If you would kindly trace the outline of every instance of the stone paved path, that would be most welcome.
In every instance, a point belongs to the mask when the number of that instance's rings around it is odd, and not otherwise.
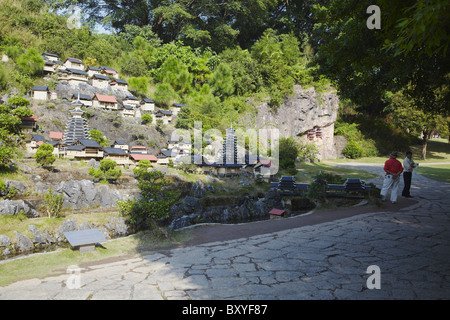
[[[20,281],[5,287],[0,287],[0,299],[190,299],[194,300],[209,299],[404,299],[450,299],[450,185],[427,179],[414,173],[412,193],[420,201],[411,207],[393,212],[370,213],[330,222],[246,238],[205,244],[173,250],[166,254],[156,253],[137,258],[87,267],[80,272],[45,278]],[[378,266],[380,271],[380,289],[369,289],[367,268],[372,265]],[[380,187],[382,170],[379,165],[365,166],[365,170],[381,175],[372,181]]]

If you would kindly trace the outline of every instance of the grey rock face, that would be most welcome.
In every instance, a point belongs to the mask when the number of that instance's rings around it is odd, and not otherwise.
[[[304,89],[300,86],[296,85],[294,88],[294,95],[281,104],[275,112],[265,103],[259,106],[256,118],[256,127],[272,124],[280,130],[280,135],[284,137],[296,136],[304,133],[316,126],[323,127],[331,125],[336,121],[339,104],[339,100],[336,94],[331,92],[323,93],[319,98],[314,88]]]
[[[16,241],[15,248],[16,252],[27,252],[32,251],[34,250],[34,246],[32,241],[27,237],[17,232],[15,232],[16,237]]]
[[[264,198],[255,199],[248,197],[243,197],[237,205],[207,206],[202,207],[198,199],[188,196],[180,203],[172,207],[171,210],[183,216],[173,219],[170,225],[170,230],[175,230],[199,223],[234,223],[267,218],[271,209],[276,208],[280,209],[285,208],[285,206],[278,191],[272,188]]]
[[[127,196],[126,194],[122,194],[119,190],[112,190],[105,185],[98,187],[90,180],[83,180],[61,181],[56,190],[56,191],[63,194],[64,198],[64,207],[70,207],[74,209],[86,208],[94,206],[109,207],[115,206],[118,200],[124,200]]]
[[[33,217],[31,218],[38,217],[39,213],[33,208],[23,200],[2,200],[4,201],[0,201],[0,215],[18,215],[20,211],[24,211],[22,212],[28,217]]]
[[[11,242],[9,237],[5,235],[0,235],[0,247],[5,247],[10,246]]]
[[[254,120],[254,127],[259,128],[277,128],[281,137],[299,137],[311,130],[315,128],[321,128],[322,134],[322,138],[316,141],[320,153],[319,158],[336,158],[336,152],[334,149],[334,124],[336,120],[339,106],[339,99],[336,93],[333,92],[317,93],[314,88],[304,89],[297,84],[294,88],[294,94],[283,102],[276,110],[271,109],[267,102],[258,106],[257,114]]]
[[[33,243],[42,244],[46,244],[47,242],[44,236],[43,235],[35,225],[29,225],[28,227],[29,231],[33,233],[34,237],[33,239]]]

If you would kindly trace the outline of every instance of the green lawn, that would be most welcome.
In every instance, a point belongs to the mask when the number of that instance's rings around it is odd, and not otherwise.
[[[436,138],[429,140],[427,150],[427,160],[421,160],[422,149],[422,145],[418,145],[410,146],[410,149],[413,153],[413,160],[421,165],[417,168],[417,173],[436,180],[450,183],[450,145],[447,139]],[[331,164],[343,164],[352,162],[363,163],[379,163],[381,166],[388,158],[387,154],[385,157],[369,157],[357,159],[340,159],[326,160],[326,163]],[[405,151],[402,151],[399,156],[399,160],[403,160],[405,156]]]
[[[0,264],[0,286],[4,286],[17,281],[39,277],[40,278],[65,273],[68,267],[72,265],[76,265],[80,266],[85,263],[126,256],[133,257],[143,255],[154,252],[159,249],[179,246],[190,237],[190,230],[182,230],[180,231],[172,232],[170,239],[162,239],[154,236],[149,232],[140,232],[134,235],[128,237],[116,239],[103,243],[101,247],[96,247],[95,251],[91,252],[81,253],[77,250],[73,250],[69,248],[63,249],[58,249],[57,251],[43,254],[35,254],[24,258],[8,261]]]
[[[420,167],[416,169],[416,172],[426,177],[439,181],[450,183],[450,164],[436,164],[428,163],[430,164],[425,164],[418,166]]]
[[[429,140],[427,148],[427,160],[421,160],[422,150],[422,145],[415,145],[408,147],[413,153],[413,158],[416,162],[427,163],[446,162],[450,162],[450,145],[447,139],[436,138]],[[364,163],[383,163],[387,160],[389,156],[387,154],[386,156],[370,157],[365,157],[358,159],[331,159],[326,162],[339,163],[355,162]],[[405,156],[406,149],[404,150],[399,150],[399,158],[404,159],[406,155]]]
[[[342,176],[344,178],[358,178],[362,180],[374,178],[376,177],[376,175],[363,171],[343,168],[335,167],[330,165],[326,163],[321,162],[316,164],[305,163],[297,164],[297,168],[298,172],[295,177],[296,181],[300,183],[308,183],[312,182],[314,176],[320,172],[333,174]]]

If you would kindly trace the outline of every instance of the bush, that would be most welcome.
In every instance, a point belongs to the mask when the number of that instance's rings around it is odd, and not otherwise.
[[[360,124],[343,122],[344,121],[337,121],[335,125],[335,135],[344,136],[348,141],[348,145],[343,149],[343,153],[346,158],[357,159],[363,157],[376,156],[378,152],[375,141],[372,139],[367,139],[363,133],[359,130]]]
[[[317,202],[322,203],[326,202],[326,194],[328,187],[328,182],[325,175],[321,172],[318,173],[318,174],[314,176],[313,181],[313,182],[309,184],[308,189],[306,193],[306,197],[312,200]]]
[[[55,162],[56,158],[53,154],[54,148],[53,146],[47,143],[43,143],[38,149],[35,155],[36,162],[42,166],[45,167],[49,167]]]
[[[363,155],[364,150],[362,148],[358,143],[354,141],[350,141],[347,145],[343,150],[343,153],[346,158],[355,159],[361,158]]]
[[[141,116],[142,123],[145,124],[152,123],[153,119],[153,118],[150,113],[146,113]]]
[[[54,193],[52,189],[50,188],[48,192],[44,195],[45,199],[45,207],[49,218],[53,216],[58,217],[61,211],[62,211],[63,203],[63,196],[62,194]]]
[[[151,228],[158,231],[157,221],[168,217],[169,211],[173,204],[177,201],[180,194],[179,190],[171,188],[172,184],[170,181],[166,180],[162,172],[155,170],[141,170],[134,173],[137,174],[138,186],[141,192],[141,197],[138,199],[128,199],[125,201],[118,201],[117,204],[121,214],[130,218],[130,222],[134,224],[138,230],[140,229]]]
[[[285,169],[294,168],[295,170],[295,161],[298,155],[298,145],[294,139],[292,137],[286,138],[282,137],[279,141],[279,161],[280,169]]]
[[[116,168],[117,164],[115,161],[108,159],[104,159],[100,161],[100,168],[96,169],[92,166],[89,170],[89,175],[96,179],[97,179],[103,182],[104,181],[109,181],[107,182],[116,181],[122,174],[122,172],[120,168]]]

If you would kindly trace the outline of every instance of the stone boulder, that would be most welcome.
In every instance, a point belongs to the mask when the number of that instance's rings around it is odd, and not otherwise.
[[[16,240],[15,247],[15,251],[19,253],[34,251],[34,246],[32,241],[27,237],[26,236],[15,231]]]
[[[69,220],[64,220],[64,221],[59,228],[55,235],[56,241],[61,242],[66,242],[67,240],[64,235],[65,232],[77,231],[77,226],[76,219],[67,219]]]
[[[32,218],[39,217],[39,212],[36,210],[23,200],[3,200],[1,201],[0,202],[0,215],[18,215],[21,211],[28,217]]]
[[[31,233],[33,233],[34,237],[33,238],[33,243],[42,244],[46,244],[47,242],[45,238],[38,228],[34,225],[28,225],[28,228]]]
[[[6,247],[10,246],[11,242],[10,238],[8,236],[4,235],[0,235],[0,247]]]
[[[172,219],[169,229],[176,230],[199,223],[236,223],[254,220],[261,220],[269,217],[269,211],[274,208],[281,209],[285,209],[285,205],[278,190],[272,189],[262,198],[254,198],[249,196],[245,196],[240,199],[237,204],[214,206],[202,206],[202,203],[209,203],[206,201],[200,202],[196,198],[188,196],[180,203],[172,207],[169,215]]]
[[[123,200],[129,197],[130,195],[105,185],[97,186],[90,180],[85,179],[81,180],[61,181],[56,190],[59,193],[63,194],[64,200],[63,207],[67,208],[78,209],[87,208],[95,206],[108,207],[115,207],[118,200]]]

